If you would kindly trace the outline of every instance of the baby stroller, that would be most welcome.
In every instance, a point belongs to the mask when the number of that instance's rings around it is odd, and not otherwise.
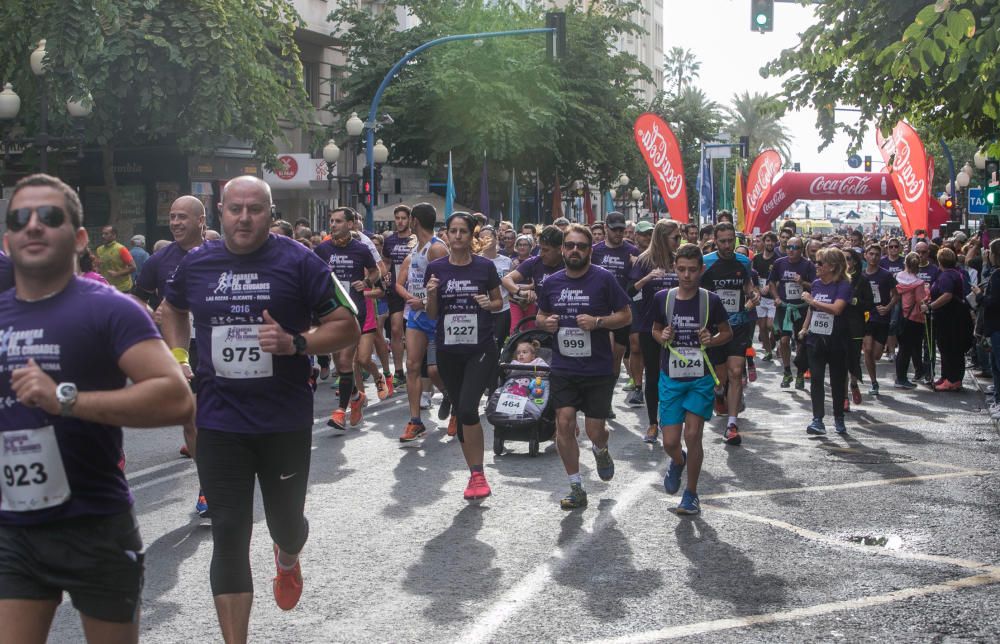
[[[503,453],[505,440],[528,441],[529,455],[533,457],[538,455],[541,442],[552,440],[555,432],[555,413],[550,404],[550,368],[546,366],[524,366],[511,364],[518,342],[536,340],[540,346],[538,354],[548,364],[552,359],[552,335],[545,331],[534,329],[522,331],[520,323],[501,351],[498,370],[497,387],[491,392],[486,409],[487,419],[494,428],[493,450],[498,457]],[[529,318],[521,322],[531,322]]]

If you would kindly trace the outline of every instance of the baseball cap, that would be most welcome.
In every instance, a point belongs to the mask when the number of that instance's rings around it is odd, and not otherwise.
[[[626,228],[626,219],[624,214],[615,211],[607,214],[605,218],[605,224],[608,228],[617,229],[622,229]]]
[[[131,238],[131,242],[139,244],[145,246],[146,240],[144,236],[140,234],[136,234]]]
[[[653,230],[654,226],[650,221],[642,220],[644,221],[640,221],[636,224],[635,231],[637,233],[648,233]]]

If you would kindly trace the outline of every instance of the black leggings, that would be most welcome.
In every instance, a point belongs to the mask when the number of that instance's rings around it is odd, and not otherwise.
[[[494,327],[498,349],[502,349],[510,334],[511,318],[511,313],[509,307],[507,310],[498,312],[494,314]]]
[[[847,357],[847,366],[849,374],[853,376],[856,381],[863,381],[863,377],[861,363],[861,356],[863,348],[863,338],[849,338],[847,344],[849,354]]]
[[[849,340],[835,336],[827,338],[812,336],[812,343],[806,346],[809,362],[809,369],[811,373],[810,390],[813,418],[823,419],[825,413],[824,409],[825,395],[825,373],[828,365],[830,370],[830,379],[833,402],[833,414],[835,418],[843,418],[847,386],[847,348]]]
[[[958,330],[960,324],[968,324],[967,320],[960,319],[959,315],[967,315],[963,310],[951,310],[943,315],[939,314],[935,320],[937,336],[937,346],[940,354],[941,366],[941,377],[951,382],[961,383],[964,379],[965,371],[965,347],[962,346],[963,340],[962,334]],[[946,308],[952,309],[952,304]]]
[[[308,537],[308,524],[304,515],[304,505],[309,476],[312,433],[310,429],[293,431],[255,434],[200,429],[198,439],[197,463],[200,482],[211,512],[213,543],[210,578],[213,595],[253,592],[249,552],[253,522],[255,477],[260,485],[267,524],[272,540],[287,554],[299,554]]]
[[[922,376],[924,370],[923,349],[926,331],[924,323],[917,322],[907,319],[902,319],[900,331],[897,335],[899,349],[896,360],[896,381],[906,381],[909,364],[912,359],[916,377]]]
[[[491,380],[495,377],[498,358],[498,353],[495,342],[491,340],[482,344],[475,353],[467,354],[438,349],[438,370],[452,404],[453,413],[458,419],[458,439],[464,443],[462,425],[474,425],[480,423],[479,407],[484,394]]]
[[[642,357],[645,375],[644,380],[644,396],[649,426],[658,425],[658,400],[661,347],[652,336],[652,332],[639,332],[640,350]]]

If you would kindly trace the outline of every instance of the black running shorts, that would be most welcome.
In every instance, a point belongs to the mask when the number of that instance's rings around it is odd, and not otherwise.
[[[582,412],[586,418],[599,419],[607,419],[611,410],[611,405],[616,378],[612,375],[604,376],[576,376],[559,374],[554,372],[551,375],[551,399],[555,409],[570,407]]]

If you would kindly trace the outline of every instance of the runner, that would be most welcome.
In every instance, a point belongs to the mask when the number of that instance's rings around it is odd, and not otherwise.
[[[928,294],[931,291],[941,271],[935,261],[935,257],[931,251],[931,246],[925,241],[918,241],[913,248],[919,257],[920,263],[917,275],[924,281]],[[924,372],[915,377],[929,386],[934,386],[934,371],[936,356],[936,336],[934,332],[929,332],[922,345]],[[927,323],[933,330],[934,324],[933,317],[928,317]]]
[[[495,314],[504,306],[500,290],[500,278],[491,259],[472,254],[473,233],[477,223],[469,213],[459,212],[451,215],[446,222],[451,250],[450,255],[430,263],[426,269],[427,315],[438,322],[436,329],[440,374],[453,404],[447,435],[457,435],[471,475],[463,497],[468,501],[478,500],[492,495],[483,471],[484,439],[479,413],[480,401],[494,375],[499,353],[494,332]],[[495,236],[490,228],[490,234],[495,245]]]
[[[880,257],[879,266],[887,271],[895,278],[897,274],[904,270],[904,259],[901,253],[901,241],[896,238],[890,238],[886,244],[886,255]],[[902,317],[901,302],[897,302],[891,313],[890,322],[889,336],[885,346],[885,351],[888,360],[893,360],[897,345],[897,340],[902,324]]]
[[[410,253],[416,240],[410,226],[410,207],[401,204],[395,207],[393,214],[395,226],[394,232],[385,238],[382,255],[390,265],[393,283],[397,280],[403,263]],[[394,370],[393,383],[395,390],[405,386],[405,378],[403,370],[405,326],[404,312],[405,302],[395,289],[388,290],[387,299],[389,309],[390,323],[391,350]]]
[[[924,281],[918,276],[920,259],[916,252],[910,252],[905,259],[905,270],[896,275],[896,287],[900,296],[902,312],[902,322],[899,334],[899,349],[897,353],[895,366],[896,372],[895,388],[912,390],[918,386],[906,377],[911,360],[914,368],[914,379],[919,379],[924,372],[923,351],[926,335],[926,319],[922,305],[930,293]]]
[[[761,299],[756,311],[759,337],[765,353],[762,359],[766,362],[773,360],[773,353],[775,346],[775,334],[774,321],[776,312],[775,303],[768,280],[773,264],[778,258],[774,250],[779,237],[769,230],[762,238],[762,251],[756,254],[751,263],[753,270],[757,273]]]
[[[493,227],[487,226],[481,229],[479,233],[479,239],[481,246],[480,254],[493,262],[498,274],[501,279],[512,271],[512,259],[498,253],[497,248],[498,239]],[[498,348],[501,349],[509,336],[511,315],[510,310],[509,293],[505,288],[501,288],[502,302],[502,309],[495,313],[494,330]]]
[[[425,312],[426,289],[425,284],[425,271],[430,262],[447,256],[448,248],[441,239],[433,234],[437,213],[430,203],[415,204],[411,210],[410,224],[417,241],[401,266],[396,286],[397,294],[404,299],[404,314],[406,318],[406,386],[410,417],[399,442],[412,442],[423,436],[426,431],[421,415],[423,394],[421,377],[430,377],[443,392],[445,388],[438,374],[435,339],[437,323]]]
[[[956,254],[949,248],[942,248],[937,255],[941,270],[930,290],[930,298],[924,305],[925,314],[932,313],[933,333],[941,352],[941,378],[934,382],[934,391],[961,391],[966,369],[965,354],[972,347],[972,328],[971,315],[966,300],[965,284],[957,265]]]
[[[743,375],[747,351],[752,339],[754,325],[748,314],[748,309],[753,309],[759,301],[759,296],[751,274],[751,262],[747,256],[734,252],[736,243],[735,227],[730,223],[724,222],[716,225],[714,232],[717,251],[704,256],[705,269],[701,278],[701,286],[719,296],[727,313],[732,336],[726,344],[714,347],[708,354],[719,382],[716,388],[715,410],[718,415],[728,413],[724,439],[727,445],[738,446],[743,442],[738,430],[737,417],[743,405]]]
[[[888,269],[884,268],[881,261],[881,248],[876,244],[871,244],[866,251],[867,268],[864,273],[865,278],[869,281],[872,291],[874,305],[865,328],[863,349],[866,369],[871,380],[870,395],[879,396],[876,363],[890,337],[891,318],[897,310],[900,298],[896,288],[896,278]],[[896,252],[898,256],[899,245],[896,241]]]
[[[138,642],[145,554],[124,469],[122,426],[159,427],[182,423],[192,413],[193,401],[182,374],[148,315],[135,301],[98,282],[74,276],[77,256],[88,244],[80,199],[70,187],[52,176],[37,174],[19,180],[10,196],[4,239],[16,276],[16,288],[0,294],[0,328],[4,329],[0,354],[0,397],[7,402],[0,410],[4,449],[0,453],[0,594],[0,640],[7,642],[46,642],[55,612],[65,591],[80,614],[87,642]]]
[[[851,287],[851,293],[847,308],[843,314],[846,320],[847,342],[846,362],[850,380],[850,401],[845,400],[844,411],[850,411],[850,402],[861,405],[862,399],[859,383],[863,378],[861,365],[866,327],[866,319],[873,313],[875,296],[869,281],[865,278],[864,273],[862,254],[852,247],[842,251],[845,257],[847,270],[847,278]]]
[[[121,292],[128,293],[132,291],[133,285],[133,274],[136,270],[136,265],[127,248],[117,241],[118,230],[111,225],[101,228],[102,244],[96,247],[96,253],[98,257],[98,267],[101,274],[109,283]]]
[[[617,212],[610,212],[605,217],[606,235],[605,240],[592,246],[591,262],[596,266],[600,266],[613,274],[624,292],[628,283],[628,274],[633,258],[639,255],[639,249],[631,242],[624,239],[628,223],[624,214]],[[614,376],[617,382],[621,369],[622,360],[629,352],[629,344],[630,326],[625,326],[612,331],[613,341]],[[635,373],[630,373],[630,380],[625,389],[631,392],[626,401],[631,406],[643,406],[643,398],[641,376],[637,379]]]
[[[521,262],[518,266],[502,279],[502,284],[510,293],[511,301],[520,306],[512,310],[511,333],[515,332],[524,317],[534,316],[537,312],[538,294],[547,277],[563,269],[565,265],[561,248],[563,241],[563,234],[556,226],[547,226],[539,237],[539,254]],[[528,323],[524,328],[533,328]]]
[[[674,268],[676,253],[681,241],[680,227],[674,220],[660,220],[654,228],[649,248],[641,253],[634,261],[629,275],[630,281],[628,292],[635,304],[632,327],[639,335],[640,349],[637,353],[641,357],[646,375],[644,383],[644,395],[648,424],[644,441],[651,444],[657,441],[659,426],[657,419],[659,396],[660,344],[652,335],[654,312],[654,297],[658,292],[677,286],[677,278]]]
[[[729,344],[733,334],[728,321],[729,316],[719,296],[698,286],[703,274],[703,257],[697,245],[688,244],[677,250],[676,267],[678,286],[656,294],[652,308],[653,316],[652,336],[664,349],[659,352],[659,415],[663,436],[663,448],[671,459],[664,480],[664,488],[669,495],[680,490],[681,475],[686,465],[688,472],[687,485],[676,513],[686,515],[699,515],[698,481],[703,461],[702,435],[704,423],[712,418],[715,378],[705,349]],[[682,433],[688,450],[682,450],[680,443]]]
[[[147,261],[137,281],[134,293],[139,299],[158,309],[165,295],[167,282],[182,259],[193,249],[201,244],[206,214],[204,204],[194,196],[181,196],[171,204],[169,213],[170,231],[175,240],[162,250],[155,252]],[[193,414],[183,425],[184,446],[180,449],[182,455],[196,459],[197,428]],[[185,375],[188,379],[193,393],[197,395],[199,382],[189,364],[198,364],[197,344],[193,333],[188,349],[189,363],[182,366]],[[195,510],[201,517],[208,517],[208,507],[204,495],[199,491]],[[161,317],[158,310],[154,317]]]
[[[357,311],[358,323],[363,335],[375,333],[376,321],[369,316],[365,290],[373,288],[381,279],[377,264],[366,246],[352,234],[358,214],[352,209],[343,206],[330,212],[331,238],[316,248],[315,252],[342,284],[349,285],[350,296]],[[356,360],[359,356],[358,345],[344,347],[333,357],[339,380],[338,388],[339,403],[327,422],[336,434],[342,435],[346,432],[348,419],[351,426],[358,426],[363,418],[363,409],[367,403],[363,381],[356,374]],[[378,382],[381,378],[371,361],[371,341],[367,345],[367,355],[360,355],[368,361],[369,369]],[[349,420],[346,413],[349,407],[350,413]]]
[[[809,306],[799,337],[805,341],[811,374],[810,391],[813,418],[806,430],[811,435],[827,434],[824,423],[825,373],[829,365],[835,429],[838,434],[846,433],[844,414],[846,400],[848,337],[847,319],[844,313],[851,299],[851,287],[846,274],[846,260],[842,250],[835,248],[823,248],[817,254],[816,273],[818,277],[813,281],[811,292],[802,293],[802,298]]]
[[[557,447],[570,482],[570,493],[560,501],[563,509],[586,508],[587,497],[579,470],[579,448],[576,435],[576,412],[583,411],[585,418],[585,430],[592,443],[598,476],[605,482],[614,476],[614,464],[608,448],[609,434],[605,426],[610,410],[615,382],[611,337],[607,331],[627,326],[631,321],[629,298],[611,273],[591,263],[593,237],[587,228],[575,224],[570,226],[562,244],[566,268],[546,279],[539,296],[538,326],[556,336],[551,375],[551,394],[556,413]]]
[[[603,222],[595,222],[590,228],[594,239],[596,244],[600,243],[604,241],[606,236],[606,231],[605,226]]]
[[[768,280],[775,301],[776,311],[775,317],[776,333],[780,335],[779,353],[784,371],[781,387],[787,388],[792,384],[791,363],[791,338],[798,338],[804,319],[806,304],[802,297],[803,291],[808,289],[816,275],[813,263],[802,257],[802,241],[797,237],[791,237],[786,247],[787,256],[778,258],[773,265]],[[803,371],[808,368],[805,349],[797,344],[795,388],[801,390],[805,389]]]
[[[310,367],[307,355],[330,353],[357,344],[360,333],[352,300],[321,258],[293,240],[269,234],[271,195],[269,185],[254,176],[233,178],[223,189],[220,217],[225,240],[207,242],[184,258],[168,283],[163,315],[163,332],[174,351],[188,346],[188,312],[193,313],[199,348],[198,469],[202,487],[212,508],[213,549],[210,579],[222,635],[226,642],[247,642],[253,591],[249,552],[253,515],[254,479],[260,485],[266,522],[272,539],[277,573],[272,586],[276,602],[283,611],[295,607],[303,589],[299,555],[309,534],[304,509],[311,455],[313,394],[308,385]],[[320,325],[309,330],[314,318]]]

